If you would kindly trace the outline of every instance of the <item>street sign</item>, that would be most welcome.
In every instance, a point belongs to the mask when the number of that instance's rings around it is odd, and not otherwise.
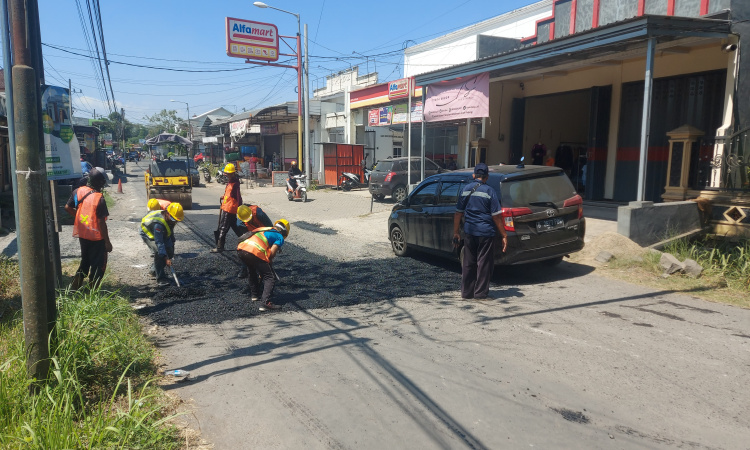
[[[226,19],[227,45],[226,52],[228,56],[249,59],[254,59],[268,61],[277,61],[279,58],[279,40],[277,27],[272,24],[251,21],[227,17]]]

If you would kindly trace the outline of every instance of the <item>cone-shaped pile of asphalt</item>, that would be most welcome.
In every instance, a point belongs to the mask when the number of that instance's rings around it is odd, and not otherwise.
[[[335,261],[307,251],[287,242],[273,264],[281,280],[276,282],[272,302],[283,306],[282,311],[321,308],[385,301],[420,295],[435,295],[460,289],[460,266],[455,262],[430,257],[373,259],[348,262]],[[260,302],[251,302],[247,279],[236,278],[241,265],[235,251],[227,251],[220,254],[203,253],[192,258],[177,258],[174,266],[182,287],[168,287],[161,290],[152,298],[155,305],[138,310],[140,314],[148,315],[156,324],[167,325],[213,323],[259,314]]]

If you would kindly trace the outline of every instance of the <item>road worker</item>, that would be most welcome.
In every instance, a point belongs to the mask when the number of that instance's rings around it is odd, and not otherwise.
[[[273,227],[273,222],[258,205],[242,205],[238,207],[237,216],[237,228],[235,228],[235,232],[239,228],[246,228],[246,231],[252,231],[258,228],[265,227]],[[239,278],[244,278],[248,276],[248,270],[247,266],[243,264],[240,271],[237,276]],[[238,237],[242,234],[241,233],[237,233]]]
[[[92,169],[89,173],[87,185],[75,189],[65,206],[66,211],[75,218],[73,229],[73,236],[79,238],[81,253],[81,262],[74,276],[70,289],[77,290],[82,286],[84,280],[87,276],[94,287],[99,285],[104,275],[107,264],[107,254],[113,250],[109,236],[106,221],[108,214],[106,202],[101,191],[106,183],[106,173],[97,169]]]
[[[151,211],[141,220],[141,236],[143,240],[152,252],[153,256],[153,273],[156,278],[158,287],[167,286],[171,283],[165,272],[165,266],[172,266],[172,259],[174,256],[174,249],[175,239],[174,228],[178,222],[182,221],[184,217],[183,207],[180,203],[174,202],[168,206],[166,210],[159,210]]]
[[[163,210],[167,210],[168,206],[172,203],[169,200],[152,198],[148,200],[147,207],[149,211]]]
[[[258,311],[279,310],[281,306],[272,302],[271,298],[276,279],[275,273],[271,265],[275,257],[280,250],[289,234],[290,226],[288,221],[283,218],[274,223],[274,227],[264,227],[258,228],[241,236],[237,250],[240,260],[247,266],[249,273],[249,282],[252,301],[262,301]]]
[[[224,173],[227,174],[228,180],[223,197],[220,199],[221,205],[219,223],[219,227],[215,235],[216,239],[216,247],[211,250],[212,254],[224,251],[226,236],[229,228],[233,228],[236,234],[241,234],[241,229],[237,227],[236,220],[237,209],[242,203],[239,179],[234,164],[229,163],[225,166]]]

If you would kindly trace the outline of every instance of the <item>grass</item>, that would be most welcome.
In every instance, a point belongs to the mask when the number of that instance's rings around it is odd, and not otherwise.
[[[0,322],[0,449],[103,448],[154,449],[172,449],[180,447],[179,431],[171,425],[167,398],[155,384],[154,348],[143,335],[138,321],[126,299],[113,292],[84,290],[80,292],[62,292],[58,298],[58,320],[51,350],[51,368],[49,379],[40,384],[40,393],[30,394],[31,383],[27,378],[21,313]],[[11,261],[0,261],[0,280],[4,281],[18,272]],[[12,286],[0,292],[0,301],[7,300],[15,291]]]
[[[116,203],[116,200],[111,196],[107,190],[103,190],[102,192],[104,197],[107,208],[109,209],[113,208]]]
[[[705,269],[699,278],[694,278],[681,274],[676,274],[666,277],[662,276],[664,271],[659,265],[660,253],[655,252],[645,254],[642,259],[614,259],[605,267],[605,272],[624,280],[647,285],[659,289],[685,293],[711,301],[730,304],[750,309],[750,240],[738,243],[720,242],[708,239],[698,240],[678,240],[668,245],[664,251],[673,255],[682,262],[689,257],[699,263]]]

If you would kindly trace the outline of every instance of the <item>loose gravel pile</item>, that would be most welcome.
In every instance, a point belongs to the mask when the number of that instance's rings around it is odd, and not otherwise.
[[[460,282],[460,267],[455,263],[444,261],[428,263],[421,259],[393,258],[339,262],[307,251],[288,242],[275,262],[275,269],[282,280],[276,283],[272,300],[283,306],[282,311],[301,310],[332,307],[393,300],[400,297],[437,294],[458,289]],[[236,278],[240,265],[235,251],[226,251],[220,254],[204,253],[189,259],[182,257],[175,260],[175,270],[183,287],[168,287],[156,293],[152,298],[153,304],[137,311],[162,326],[215,323],[260,314],[273,314],[278,312],[258,312],[259,302],[250,301],[247,279]]]

